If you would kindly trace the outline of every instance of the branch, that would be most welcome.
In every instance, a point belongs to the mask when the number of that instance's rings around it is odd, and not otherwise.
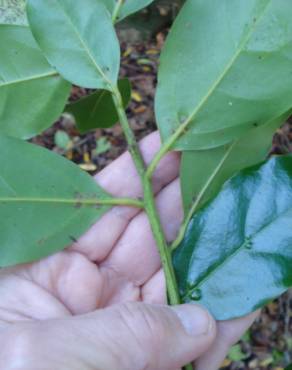
[[[123,104],[122,97],[118,88],[119,87],[112,87],[112,93],[113,99],[119,118],[125,136],[128,144],[128,148],[131,155],[135,164],[136,168],[141,179],[142,179],[146,170],[144,161],[141,155],[136,139],[130,126],[126,115],[124,109]]]
[[[150,171],[146,169],[146,167],[133,132],[129,124],[124,108],[122,98],[117,86],[111,86],[111,90],[113,99],[119,118],[122,127],[128,144],[129,150],[134,162],[143,186],[144,196],[144,208],[147,214],[160,256],[163,269],[165,275],[168,297],[170,305],[176,305],[180,304],[180,297],[174,270],[171,257],[171,251],[167,243],[163,230],[158,212],[156,207],[154,194],[152,186],[152,176],[155,169],[156,165]],[[113,17],[113,22],[115,22],[119,10],[123,1],[119,1],[115,9]],[[189,364],[184,367],[185,370],[193,370],[192,364]],[[165,153],[169,150],[164,147]],[[162,152],[161,159],[164,154]],[[157,163],[161,160],[159,158]]]
[[[171,259],[171,253],[166,241],[159,216],[156,207],[154,193],[152,187],[152,179],[146,176],[146,168],[142,157],[136,140],[125,113],[121,95],[117,87],[112,87],[113,100],[117,110],[121,124],[129,146],[129,150],[132,156],[142,183],[144,194],[144,205],[158,249],[161,259],[162,266],[165,274],[168,295],[170,304],[172,305],[176,305],[180,303],[180,299],[178,289]]]

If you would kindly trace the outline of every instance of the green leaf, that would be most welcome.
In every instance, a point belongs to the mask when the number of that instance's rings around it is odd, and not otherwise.
[[[291,364],[284,369],[286,370],[292,370],[292,364]]]
[[[151,4],[154,0],[124,0],[118,12],[116,21],[120,21],[132,14],[135,13]],[[110,13],[113,14],[116,6],[117,6],[118,0],[98,0],[101,2],[105,5]]]
[[[133,14],[144,8],[152,3],[153,3],[154,0],[138,0],[140,1],[134,0],[125,0],[122,5],[119,13],[118,14],[117,21],[120,21],[132,14]],[[109,2],[106,0],[105,0],[105,2]],[[115,9],[112,9],[112,13],[113,11]]]
[[[243,316],[261,307],[269,301],[281,294],[292,285],[292,231],[291,227],[292,219],[292,155],[284,157],[274,157],[265,164],[244,170],[225,183],[224,187],[217,197],[194,215],[189,225],[183,241],[174,252],[173,261],[181,294],[184,302],[195,302],[207,307],[217,320],[224,320]]]
[[[0,3],[0,24],[8,24],[23,25],[27,25],[27,22],[25,10],[25,0],[2,0]]]
[[[198,151],[187,151],[183,153],[182,157],[180,175],[183,201],[185,213],[194,205],[196,211],[210,199],[215,196],[225,181],[241,169],[254,165],[263,161],[267,156],[272,144],[272,139],[275,132],[280,125],[290,116],[290,112],[278,118],[273,120],[260,127],[255,127],[238,139],[229,144],[214,149]]]
[[[21,138],[29,138],[41,132],[52,124],[62,112],[70,92],[71,85],[60,77],[52,67],[48,63],[42,54],[34,40],[28,27],[5,25],[0,25],[0,53],[1,57],[0,64],[0,133]]]
[[[117,0],[97,0],[101,3],[106,7],[110,14],[112,14],[117,3]]]
[[[72,144],[72,142],[69,136],[65,131],[61,130],[57,130],[54,137],[54,141],[57,146],[62,149],[67,150]]]
[[[40,147],[22,141],[17,139],[0,136],[0,155],[2,159],[0,163],[0,216],[1,220],[0,233],[0,266],[3,267],[36,260],[57,252],[72,244],[73,241],[79,237],[108,210],[109,206],[98,206],[98,201],[111,198],[96,184],[92,178],[68,160]]]
[[[241,361],[245,359],[250,356],[242,352],[241,345],[239,344],[235,344],[237,345],[232,346],[229,351],[228,356],[228,358],[232,361]]]
[[[27,5],[27,11],[28,19],[34,35],[43,52],[49,61],[65,79],[77,85],[89,88],[111,89],[111,85],[116,84],[118,76],[120,59],[120,52],[119,43],[109,14],[104,5],[96,0],[82,0],[82,2],[75,2],[72,6],[72,0],[28,0]]]
[[[141,1],[133,0],[125,0],[123,5],[118,19],[121,20],[134,13],[135,13],[151,4],[154,0],[139,0]]]
[[[251,333],[249,329],[248,331],[246,331],[243,335],[240,340],[243,342],[250,343],[251,341]]]
[[[96,142],[97,148],[96,146],[95,153],[97,155],[98,155],[102,154],[106,152],[111,148],[111,144],[108,140],[108,139],[104,137],[100,137]]]
[[[67,105],[65,111],[71,114],[75,117],[77,127],[82,134],[97,128],[108,128],[116,124],[119,118],[113,101],[111,93],[105,90],[99,90],[75,102]],[[126,108],[131,98],[131,85],[128,79],[119,80],[118,86],[122,96],[124,104]]]
[[[227,143],[240,136],[244,128],[249,129],[253,124],[262,125],[272,118],[280,115],[291,107],[292,95],[292,24],[290,20],[292,9],[292,2],[288,0],[188,0],[182,9],[169,35],[161,57],[161,62],[156,100],[156,115],[163,141],[167,140],[177,129],[181,130],[181,138],[175,143],[174,148],[182,150],[195,150],[213,147]],[[237,127],[242,131],[237,132]]]

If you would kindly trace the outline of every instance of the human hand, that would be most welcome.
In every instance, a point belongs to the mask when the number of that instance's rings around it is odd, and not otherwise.
[[[199,307],[186,305],[172,309],[165,306],[165,284],[159,258],[146,215],[135,208],[114,207],[77,242],[69,249],[38,262],[0,270],[0,293],[1,297],[0,314],[0,369],[63,370],[127,369],[132,370],[175,370],[198,357],[196,370],[214,370],[218,368],[230,346],[237,341],[254,319],[255,314],[243,319],[215,324],[210,316]],[[182,216],[178,176],[179,158],[176,153],[170,153],[161,162],[154,176],[154,186],[157,197],[157,203],[165,233],[169,241],[175,238]],[[124,197],[138,197],[142,195],[140,182],[129,155],[124,154],[99,174],[96,179],[102,187],[115,196]],[[152,134],[142,141],[140,148],[148,164],[159,146],[158,134]]]

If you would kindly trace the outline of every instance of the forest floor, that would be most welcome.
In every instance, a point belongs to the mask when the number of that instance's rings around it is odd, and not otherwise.
[[[292,360],[292,292],[288,292],[286,295],[268,305],[263,311],[261,316],[246,335],[242,339],[239,344],[233,347],[223,365],[222,369],[228,370],[259,369],[283,370]],[[64,114],[55,125],[40,136],[36,137],[33,141],[62,154],[79,165],[83,169],[93,174],[100,170],[127,149],[120,126],[117,125],[110,129],[98,130],[85,135],[80,135],[71,117]],[[155,122],[153,104],[156,82],[159,54],[165,38],[163,33],[158,33],[154,41],[131,45],[124,44],[122,48],[122,74],[130,79],[132,86],[132,100],[127,110],[131,125],[139,139],[156,129]],[[284,125],[278,132],[275,137],[272,149],[272,153],[278,154],[292,151],[292,120]],[[75,100],[88,92],[78,88],[73,88],[71,99]]]

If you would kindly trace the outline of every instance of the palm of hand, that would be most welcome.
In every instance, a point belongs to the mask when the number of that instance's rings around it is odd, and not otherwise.
[[[129,301],[141,301],[162,304],[166,302],[164,277],[160,265],[160,260],[146,215],[136,209],[115,207],[106,214],[91,230],[69,249],[35,263],[2,270],[0,274],[0,293],[1,297],[0,322],[2,326],[25,320],[47,320],[74,315],[82,315],[118,303]],[[175,237],[182,217],[180,200],[179,183],[177,179],[179,163],[179,157],[172,152],[161,162],[154,180],[154,187],[157,194],[157,204],[166,236],[169,241]],[[129,156],[125,154],[98,175],[97,180],[108,192],[120,197],[139,197],[141,193],[140,182]],[[212,349],[212,355],[217,363],[221,361],[231,343],[237,339],[252,321],[253,317],[219,324],[217,337]],[[159,146],[159,138],[154,134],[145,139],[140,146],[146,162],[150,161]],[[205,354],[209,364],[211,359],[209,354]]]
[[[3,322],[29,319],[47,319],[69,315],[75,315],[87,313],[117,303],[128,301],[143,301],[155,303],[165,303],[163,275],[161,271],[159,258],[148,222],[145,214],[136,209],[124,207],[116,207],[111,210],[85,235],[74,245],[68,249],[38,262],[2,270],[0,277],[2,281],[0,288],[2,298],[0,317]],[[168,237],[172,238],[180,222],[181,217],[178,211],[179,198],[177,179],[178,157],[173,153],[164,160],[162,174],[156,178],[155,187],[158,194],[158,201],[161,205]],[[97,180],[107,191],[117,196],[139,197],[141,191],[138,177],[128,155],[125,154],[98,175]],[[146,159],[156,149],[158,142],[156,137],[151,148],[146,149]],[[165,197],[173,199],[172,204],[162,204]]]

